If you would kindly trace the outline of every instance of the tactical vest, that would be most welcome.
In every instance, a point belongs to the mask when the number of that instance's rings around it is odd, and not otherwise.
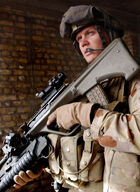
[[[93,182],[94,184],[94,191],[96,191],[99,186],[97,186],[97,183],[101,182],[100,186],[102,183],[103,177],[104,163],[103,148],[99,145],[97,141],[93,141],[90,133],[88,129],[86,130],[82,130],[73,136],[61,136],[53,134],[48,135],[54,148],[54,153],[50,157],[48,161],[49,165],[46,171],[50,173],[55,180],[59,183],[63,184],[63,187],[69,188],[73,187],[78,188],[87,188],[85,187],[88,183]],[[103,82],[90,90],[86,95],[89,102],[94,103],[99,103],[102,107],[112,111],[122,109],[121,104],[125,105],[122,107],[126,109],[126,97],[124,93],[125,91],[125,80],[120,77],[118,78],[114,78],[108,81]],[[102,186],[101,186],[99,191],[102,191]]]

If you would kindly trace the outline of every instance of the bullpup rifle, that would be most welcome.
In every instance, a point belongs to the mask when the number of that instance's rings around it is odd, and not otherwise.
[[[46,122],[49,115],[51,113],[60,106],[73,102],[77,98],[85,94],[92,88],[104,80],[109,79],[113,77],[122,76],[127,80],[131,80],[139,70],[139,65],[135,61],[123,43],[120,39],[116,39],[97,57],[77,79],[68,86],[64,82],[64,76],[61,72],[58,76],[52,78],[49,82],[49,86],[36,95],[44,100],[38,112],[30,119],[28,123],[24,123],[21,127],[23,134],[19,134],[11,133],[7,135],[4,142],[4,146],[2,149],[5,154],[3,158],[0,162],[1,167],[0,174],[0,192],[4,192],[8,189],[14,184],[13,177],[18,174],[20,170],[25,170],[29,169],[34,170],[34,168],[42,165],[46,166],[47,160],[53,152],[53,148],[47,136],[49,132],[50,133],[58,134],[64,136],[66,136],[74,134],[75,129],[70,132],[64,132],[57,130],[57,126],[54,128],[50,128],[46,126]]]

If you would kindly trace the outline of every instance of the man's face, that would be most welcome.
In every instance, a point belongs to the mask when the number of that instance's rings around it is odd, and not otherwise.
[[[88,52],[87,53],[86,48],[98,49],[102,49],[103,47],[102,42],[98,33],[95,27],[94,26],[90,26],[85,28],[76,35],[76,40],[79,44],[79,47],[83,56],[88,63],[92,62],[102,51],[96,51]]]

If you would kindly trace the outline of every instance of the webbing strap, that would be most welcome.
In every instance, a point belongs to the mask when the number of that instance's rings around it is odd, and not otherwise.
[[[98,148],[96,149],[95,145],[93,143],[92,150],[91,155],[92,153],[90,160],[86,166],[80,170],[75,172],[72,172],[66,171],[58,164],[59,169],[63,172],[67,174],[72,174],[72,175],[81,173],[82,172],[88,168],[89,168],[95,157],[97,152]],[[95,164],[99,159],[97,159],[95,163],[94,161]],[[62,161],[61,159],[60,161]]]
[[[118,95],[118,101],[123,102],[124,102],[124,97],[125,99],[124,94],[125,82],[125,78],[124,80],[123,78],[120,86],[120,89]]]
[[[108,104],[107,109],[111,111],[113,111],[117,105],[121,102],[124,102],[125,100],[124,92],[125,84],[125,79],[122,79],[120,86],[119,93],[118,91],[118,96],[117,100],[114,101]]]

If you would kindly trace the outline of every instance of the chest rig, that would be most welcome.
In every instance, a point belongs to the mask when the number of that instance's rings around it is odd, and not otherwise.
[[[54,153],[50,157],[48,161],[49,166],[45,170],[50,173],[54,179],[56,181],[61,184],[65,187],[68,188],[71,186],[78,188],[83,186],[89,182],[98,182],[102,181],[102,177],[103,173],[104,165],[103,149],[97,142],[92,139],[89,129],[85,129],[87,130],[82,130],[76,134],[72,136],[67,136],[63,137],[55,134],[50,134],[48,135],[54,148]],[[87,102],[95,103],[99,103],[102,107],[111,111],[115,110],[119,111],[120,109],[122,112],[122,105],[126,110],[126,105],[125,86],[125,81],[123,77],[118,77],[103,82],[94,87],[86,94]]]

